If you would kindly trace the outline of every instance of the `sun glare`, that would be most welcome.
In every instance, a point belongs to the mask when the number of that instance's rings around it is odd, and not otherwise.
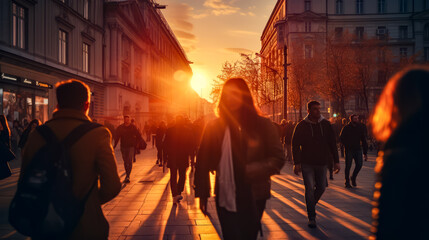
[[[203,89],[207,87],[208,84],[207,79],[204,75],[203,73],[195,71],[191,80],[191,86],[200,96],[202,93]]]

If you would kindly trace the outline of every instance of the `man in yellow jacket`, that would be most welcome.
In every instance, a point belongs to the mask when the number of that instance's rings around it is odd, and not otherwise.
[[[118,175],[115,157],[111,143],[111,133],[106,127],[98,127],[88,132],[73,145],[70,147],[71,161],[71,165],[73,176],[73,194],[79,199],[84,199],[88,192],[91,191],[85,205],[85,210],[77,226],[69,239],[108,239],[109,225],[101,209],[101,205],[113,199],[121,190],[121,183]],[[81,124],[91,121],[88,115],[88,111],[90,104],[89,88],[85,83],[72,79],[58,84],[56,89],[58,105],[52,119],[45,123],[55,134],[57,138],[61,141],[73,130]],[[21,176],[37,151],[46,144],[45,140],[37,131],[33,131],[30,135],[22,153],[22,159]],[[92,188],[94,179],[99,179],[98,187]]]

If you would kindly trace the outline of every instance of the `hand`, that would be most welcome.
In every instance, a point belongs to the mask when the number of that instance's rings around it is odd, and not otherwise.
[[[302,165],[296,164],[298,165],[294,165],[293,169],[295,174],[299,176],[299,173],[302,171],[301,166]]]
[[[200,209],[204,215],[205,217],[207,214],[207,205],[208,199],[206,198],[200,197]]]
[[[368,159],[368,158],[367,154],[363,154],[363,157],[366,162]]]
[[[339,163],[335,163],[334,166],[334,173],[337,174],[338,174],[341,168]]]

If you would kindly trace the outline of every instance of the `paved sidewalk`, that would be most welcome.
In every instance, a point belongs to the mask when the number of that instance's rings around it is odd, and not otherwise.
[[[124,184],[122,192],[113,200],[102,207],[110,224],[110,239],[220,239],[220,228],[215,209],[213,197],[209,202],[209,216],[204,216],[199,210],[198,199],[194,199],[192,190],[188,182],[192,182],[192,172],[188,170],[189,181],[186,182],[184,198],[179,205],[173,205],[169,184],[169,173],[155,165],[156,151],[149,142],[148,149],[138,156],[131,175],[131,183]],[[317,207],[318,215],[318,229],[308,229],[307,224],[302,178],[293,175],[290,164],[285,165],[281,175],[272,178],[272,197],[267,203],[267,208],[262,219],[264,236],[259,239],[368,239],[371,220],[371,203],[374,180],[373,168],[375,164],[375,157],[370,157],[369,162],[364,162],[364,166],[358,178],[358,188],[348,190],[344,188],[344,170],[334,176],[335,180],[330,182],[328,187]],[[16,187],[17,174],[19,163],[14,163],[14,176],[0,182],[0,239],[24,239],[26,238],[16,233],[7,222],[7,209]],[[116,151],[121,179],[125,177],[120,151]],[[344,160],[341,165],[344,169]]]

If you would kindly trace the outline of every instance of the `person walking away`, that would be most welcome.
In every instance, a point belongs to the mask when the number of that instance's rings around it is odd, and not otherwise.
[[[115,149],[119,141],[121,142],[120,147],[125,169],[126,175],[125,180],[124,178],[124,183],[130,183],[130,175],[132,170],[133,160],[135,153],[135,147],[137,143],[137,140],[141,137],[135,125],[131,124],[130,116],[126,115],[124,117],[124,123],[119,126],[116,130],[116,136],[114,146],[113,148]]]
[[[363,158],[367,160],[367,155],[368,147],[366,139],[366,135],[362,126],[359,121],[359,116],[355,114],[350,116],[350,123],[343,128],[340,135],[340,140],[343,145],[345,149],[345,187],[347,188],[356,187],[357,185],[356,181],[358,174],[361,169],[363,164],[362,154],[363,152]],[[352,164],[354,158],[355,164],[355,168],[351,177],[350,176],[350,171]],[[349,184],[351,180],[351,185]]]
[[[261,229],[261,220],[267,199],[270,198],[270,190],[271,186],[270,175],[279,174],[285,162],[284,154],[276,126],[268,119],[261,117],[256,107],[247,83],[241,78],[228,79],[223,86],[217,108],[218,118],[208,123],[204,131],[197,157],[194,180],[195,188],[195,197],[200,198],[200,210],[207,215],[207,202],[210,195],[210,171],[216,171],[215,196],[216,208],[222,231],[222,239],[231,240],[248,240],[257,239],[258,233]]]
[[[32,131],[36,129],[36,127],[40,126],[41,124],[40,120],[36,119],[33,119],[28,125],[26,129],[23,132],[19,141],[18,146],[19,148],[23,149],[27,141],[29,135]]]
[[[286,160],[291,163],[292,163],[292,139],[294,128],[295,127],[293,122],[292,121],[288,121],[286,125],[285,132],[285,146],[287,155],[286,156]]]
[[[325,191],[327,180],[326,176],[329,163],[334,157],[334,168],[337,174],[340,169],[339,159],[336,145],[334,132],[329,121],[324,118],[320,113],[320,103],[316,101],[311,101],[307,104],[308,114],[304,120],[300,121],[295,128],[292,140],[292,150],[294,165],[294,172],[297,176],[301,171],[305,188],[305,198],[308,216],[308,225],[311,229],[316,227],[316,211],[315,206]]]
[[[84,211],[72,233],[66,239],[108,239],[109,229],[109,225],[100,206],[106,203],[113,199],[121,191],[121,185],[117,170],[116,162],[111,143],[111,133],[104,127],[100,126],[87,132],[72,145],[69,148],[72,177],[72,195],[79,200],[87,199],[84,203]],[[73,79],[61,82],[56,85],[57,109],[54,111],[52,119],[46,122],[44,126],[50,129],[56,138],[61,141],[65,140],[73,131],[85,124],[93,124],[88,116],[90,104],[90,89],[85,83]],[[46,140],[37,129],[31,132],[25,145],[23,150],[21,172],[19,182],[23,181],[25,176],[32,173],[27,172],[28,168],[32,168],[32,161],[36,153],[46,145]]]
[[[164,145],[165,149],[167,162],[167,166],[170,170],[170,183],[171,191],[174,203],[179,203],[183,198],[182,194],[186,180],[186,171],[189,166],[189,157],[191,153],[192,143],[191,144],[192,139],[189,133],[190,131],[185,124],[185,120],[182,115],[177,115],[175,125],[168,129],[167,128]],[[179,174],[179,178],[177,178],[177,174]]]
[[[165,151],[164,147],[164,143],[166,131],[167,130],[166,125],[164,121],[161,121],[158,128],[157,127],[155,141],[156,142],[155,145],[157,149],[157,159],[156,164],[160,166],[160,167],[163,166],[164,162],[164,151]]]
[[[375,138],[384,144],[384,148],[379,153],[375,169],[377,176],[377,182],[375,186],[373,210],[373,226],[371,230],[374,235],[369,239],[388,240],[410,239],[421,240],[428,239],[427,227],[429,223],[429,191],[427,191],[427,180],[429,165],[427,152],[429,131],[427,121],[429,117],[429,96],[427,92],[429,88],[429,68],[425,66],[414,66],[401,71],[391,78],[384,89],[375,108],[371,121],[372,131]]]
[[[7,120],[5,116],[4,115],[0,115],[0,180],[4,179],[11,176],[12,174],[10,167],[8,162],[16,158],[11,148],[11,135]]]
[[[20,138],[21,135],[23,130],[22,129],[18,120],[14,120],[13,123],[13,125],[11,131],[11,148],[15,155],[18,155],[18,145]]]

